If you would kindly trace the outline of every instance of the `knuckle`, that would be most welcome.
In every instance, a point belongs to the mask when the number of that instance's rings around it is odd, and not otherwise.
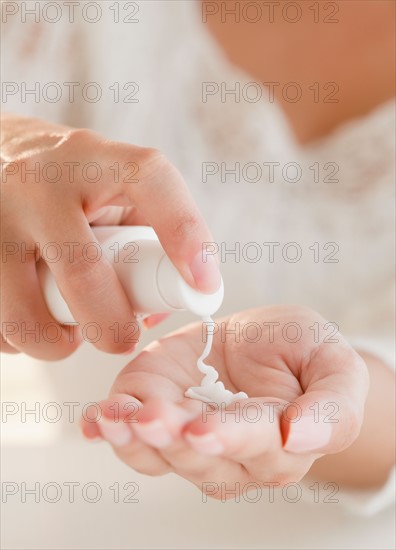
[[[62,143],[67,144],[72,146],[76,146],[80,147],[81,145],[90,144],[94,141],[98,141],[99,135],[95,132],[89,129],[85,128],[71,128],[65,135],[64,139]]]
[[[72,262],[64,262],[62,272],[63,270],[63,275],[70,285],[76,287],[80,290],[93,287],[97,290],[103,287],[103,285],[107,283],[107,266],[101,261],[88,261],[86,257],[81,253],[76,254]]]
[[[147,166],[155,166],[159,165],[170,164],[166,157],[164,153],[158,149],[149,147],[140,149],[140,155],[139,155],[141,163]]]
[[[172,233],[178,238],[183,239],[195,233],[198,229],[200,225],[199,217],[195,214],[187,210],[179,211],[175,217],[175,222]]]
[[[136,157],[139,168],[139,175],[140,173],[139,183],[143,184],[147,184],[155,182],[158,182],[159,178],[169,177],[171,173],[176,171],[176,169],[167,158],[164,153],[157,149],[153,148],[144,148],[139,151]]]
[[[85,157],[87,157],[86,161],[97,156],[97,151],[103,141],[100,135],[90,129],[82,128],[70,128],[55,147],[58,157],[73,163],[74,161],[77,171],[80,170],[80,164]],[[68,174],[68,170],[64,170],[64,174]],[[73,174],[75,169],[73,168]]]

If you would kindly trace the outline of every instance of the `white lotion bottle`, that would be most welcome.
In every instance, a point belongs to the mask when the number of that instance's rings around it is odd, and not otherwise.
[[[136,314],[143,318],[149,314],[182,311],[189,311],[201,317],[211,316],[219,309],[222,303],[224,294],[224,288],[222,280],[218,290],[210,295],[196,291],[187,284],[167,256],[152,228],[143,226],[98,226],[91,228],[101,248],[101,254],[107,258],[112,264],[124,290]],[[62,295],[52,274],[46,263],[41,260],[38,264],[38,273],[45,301],[52,316],[60,323],[71,323],[75,322],[72,314]]]

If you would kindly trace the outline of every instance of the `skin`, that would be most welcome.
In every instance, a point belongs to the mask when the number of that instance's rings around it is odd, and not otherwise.
[[[220,407],[211,412],[207,404],[184,397],[185,390],[200,383],[202,377],[196,366],[197,358],[203,349],[201,323],[188,326],[148,346],[118,375],[108,399],[100,404],[105,418],[96,423],[82,420],[83,432],[89,438],[100,436],[110,442],[120,458],[137,471],[151,475],[159,475],[172,471],[187,479],[204,491],[206,482],[212,482],[220,486],[223,481],[230,490],[239,481],[242,490],[248,482],[284,484],[302,479],[318,457],[343,451],[357,439],[363,421],[364,405],[368,389],[368,375],[366,363],[338,333],[334,343],[323,343],[325,332],[320,335],[320,343],[315,343],[311,327],[316,321],[322,329],[326,321],[318,314],[304,307],[294,306],[273,306],[247,311],[216,321],[230,329],[250,323],[278,323],[271,343],[267,332],[255,344],[242,337],[237,343],[234,336],[222,337],[220,331],[215,335],[213,349],[206,363],[215,365],[225,386],[234,392],[245,391],[250,398],[238,402],[246,414],[224,415]],[[290,322],[298,323],[302,333],[300,340],[293,343],[285,341],[281,327]],[[299,423],[308,418],[313,428],[308,439],[305,434],[303,449],[298,435]],[[222,449],[199,439],[209,434],[220,442]],[[291,402],[298,405],[301,416],[295,423],[295,408],[283,410],[283,406]],[[210,497],[223,498],[222,490],[214,492],[211,487]],[[268,403],[274,403],[274,419],[270,417]],[[115,403],[119,403],[120,417],[114,417]],[[250,421],[258,410],[262,412],[257,421]],[[152,421],[159,425],[154,433],[150,427]],[[254,404],[250,411],[244,408],[248,404]],[[131,401],[136,404],[136,409],[129,408]],[[315,406],[320,416],[313,417]],[[230,404],[228,410],[235,410],[235,404]],[[120,441],[120,430],[126,432]]]
[[[195,360],[202,347],[200,329],[188,327],[150,346],[124,369],[115,382],[109,400],[103,403],[103,412],[111,417],[111,405],[117,398],[122,404],[132,396],[138,396],[140,410],[136,417],[139,423],[128,425],[130,442],[122,445],[114,444],[114,425],[82,423],[86,437],[102,437],[113,444],[118,456],[133,468],[153,475],[174,471],[190,480],[202,490],[202,481],[208,480],[227,483],[255,481],[297,481],[307,474],[317,480],[331,480],[343,486],[358,488],[372,488],[384,483],[394,463],[395,430],[394,373],[377,358],[363,353],[359,356],[346,345],[331,344],[337,359],[318,355],[324,359],[316,364],[316,375],[324,386],[323,398],[340,404],[340,423],[332,424],[333,432],[328,444],[309,453],[297,452],[289,436],[288,427],[278,415],[278,423],[239,424],[230,420],[223,424],[216,414],[202,425],[202,408],[182,396],[187,386],[198,384]],[[264,20],[258,23],[222,21],[219,14],[208,17],[206,25],[230,60],[259,82],[297,82],[303,90],[302,100],[295,103],[288,102],[278,93],[276,98],[283,109],[298,141],[306,143],[325,136],[350,119],[362,116],[394,96],[395,66],[394,3],[385,1],[346,2],[338,2],[338,24],[315,23],[305,15],[298,24],[289,24],[278,16],[271,24]],[[277,353],[260,345],[221,343],[215,339],[213,362],[229,390],[246,392],[257,400],[300,400],[309,403],[313,396],[314,378],[307,381],[309,366],[302,359],[312,348],[312,342],[306,341],[292,347],[284,342],[278,342]],[[290,308],[265,309],[236,314],[236,318],[252,320],[277,314],[282,321],[306,315],[314,321],[318,315]],[[314,83],[335,82],[339,88],[336,103],[314,102],[308,88]],[[187,435],[191,433],[215,433],[224,447],[223,453],[209,456]],[[148,419],[161,419],[163,430],[172,435],[172,442],[160,449],[157,442],[163,439],[137,427]],[[340,366],[344,377],[331,388],[331,381]],[[367,391],[368,373],[371,385]],[[221,494],[210,495],[222,499]]]
[[[378,105],[393,97],[395,92],[395,3],[387,0],[343,0],[334,3],[338,8],[338,12],[332,16],[333,7],[325,8],[325,2],[320,2],[319,22],[314,22],[314,12],[308,8],[314,3],[298,2],[302,9],[300,21],[289,23],[282,15],[282,1],[274,11],[274,20],[270,23],[267,10],[257,23],[251,23],[242,17],[238,24],[232,16],[222,23],[220,1],[218,13],[207,16],[206,27],[218,42],[229,60],[259,82],[279,82],[280,86],[275,90],[275,99],[284,110],[295,136],[302,144],[324,136],[349,119],[365,115]],[[297,82],[302,90],[301,100],[294,102],[286,101],[281,92],[284,84]],[[337,103],[323,101],[332,90],[332,86],[326,90],[322,87],[329,82],[334,82],[340,90],[333,96]],[[320,94],[318,103],[314,101],[313,91],[308,88],[316,82],[320,83]],[[323,22],[326,16],[339,21],[334,23]],[[230,10],[235,3],[227,0],[226,4]],[[288,17],[295,17],[291,10]]]
[[[230,61],[259,82],[279,82],[282,87],[285,83],[297,82],[303,91],[301,99],[295,103],[285,100],[278,87],[275,97],[285,114],[297,140],[303,144],[322,138],[353,118],[362,117],[395,95],[395,3],[386,0],[344,1],[335,3],[338,10],[335,23],[324,23],[324,17],[331,14],[320,2],[319,22],[314,22],[313,12],[308,9],[311,4],[302,2],[302,18],[291,25],[281,15],[283,1],[276,9],[272,23],[265,17],[253,24],[243,19],[238,23],[231,17],[221,20],[221,3],[217,2],[219,9],[214,15],[208,15],[206,25]],[[366,413],[361,433],[356,442],[343,452],[325,457],[315,462],[309,473],[319,479],[332,479],[343,485],[358,487],[377,486],[385,481],[395,461],[395,375],[379,359],[367,354],[362,354],[369,371],[371,384],[366,405]],[[313,102],[313,93],[308,89],[315,82],[324,83],[333,82],[338,86],[335,103],[324,102],[322,93],[318,102]],[[231,9],[235,3],[226,1],[225,5]]]
[[[307,416],[310,404],[334,402],[339,406],[339,422],[330,426],[318,422],[319,432],[308,428],[298,440],[298,422],[291,424],[278,412],[274,422],[264,415],[259,423],[222,421],[218,414],[209,415],[207,423],[202,421],[202,405],[183,397],[186,388],[201,382],[195,361],[202,348],[201,325],[187,327],[150,345],[122,371],[115,383],[108,400],[102,403],[104,416],[99,423],[82,422],[86,437],[101,437],[111,443],[122,460],[137,470],[154,476],[173,470],[201,488],[204,481],[232,484],[258,480],[283,484],[309,475],[347,485],[370,488],[384,482],[394,461],[394,375],[375,357],[357,354],[340,336],[340,343],[314,345],[311,332],[305,330],[301,341],[292,345],[277,336],[273,346],[216,340],[211,360],[229,389],[246,392],[255,403],[296,401]],[[51,241],[93,242],[89,223],[152,224],[167,252],[188,283],[205,291],[215,290],[219,284],[216,266],[208,273],[190,271],[194,256],[200,249],[201,243],[212,239],[177,170],[158,151],[112,142],[89,131],[51,125],[45,122],[11,115],[3,119],[3,161],[32,166],[36,162],[97,161],[113,182],[108,166],[116,160],[122,165],[131,160],[139,164],[140,185],[130,187],[124,184],[90,186],[80,177],[74,186],[66,181],[49,192],[46,185],[21,185],[19,176],[8,175],[6,184],[2,183],[2,242],[26,242],[29,248]],[[340,2],[340,22],[335,25],[316,24],[307,20],[291,26],[278,18],[272,24],[224,23],[213,17],[206,24],[230,60],[259,81],[298,82],[305,92],[313,82],[336,82],[340,90],[338,103],[313,102],[306,92],[302,100],[294,104],[277,97],[299,142],[305,143],[324,136],[346,121],[365,114],[394,95],[394,2]],[[106,351],[117,352],[128,351],[111,341],[109,324],[129,322],[134,315],[110,267],[102,262],[93,269],[77,257],[77,262],[52,265],[53,273],[78,322],[98,321],[104,334],[97,346]],[[14,257],[3,264],[1,286],[2,320],[24,320],[28,324],[52,322],[38,289],[34,258],[24,264]],[[259,321],[299,322],[306,327],[324,319],[308,309],[282,306],[243,312],[229,319],[228,323]],[[69,345],[67,329],[62,326],[63,338],[56,347],[13,336],[1,344],[4,351],[22,351],[36,357],[55,359],[69,355],[79,343]],[[135,423],[113,422],[114,404],[117,400],[124,415],[131,411],[122,407],[133,400],[139,410]],[[157,419],[156,434],[147,430],[147,423]],[[43,224],[43,212],[51,212]],[[369,392],[367,371],[372,379]],[[331,433],[325,443],[323,433]],[[212,434],[203,440],[196,436]],[[105,297],[113,296],[111,305]]]
[[[113,353],[131,352],[127,336],[134,312],[110,263],[103,258],[96,262],[88,262],[83,246],[96,241],[89,224],[152,225],[168,255],[189,285],[204,292],[216,291],[221,282],[217,262],[203,263],[201,259],[201,242],[214,240],[196,206],[180,173],[159,151],[110,141],[87,129],[75,129],[15,115],[2,115],[2,148],[1,221],[2,259],[1,280],[1,323],[26,323],[27,328],[55,323],[42,298],[36,271],[36,263],[47,242],[59,243],[63,249],[60,260],[48,264],[79,326],[96,321],[103,333],[96,345],[101,350]],[[49,360],[59,359],[72,353],[81,341],[78,330],[58,325],[63,337],[55,344],[20,329],[1,338],[1,351],[23,352],[34,357]],[[47,162],[61,166],[61,178],[55,183],[47,183],[41,175]],[[93,162],[100,166],[103,175],[96,184],[84,179],[82,168]],[[133,184],[126,181],[132,162],[139,167]],[[114,341],[114,333],[110,328],[116,321],[120,325],[119,342]],[[111,169],[117,161],[120,167],[120,175],[118,184]],[[73,177],[65,166],[69,162],[78,163]],[[21,175],[39,167],[39,182],[35,182],[35,175]],[[6,254],[7,243],[15,243],[17,252]],[[72,257],[64,243],[77,243]],[[159,318],[153,317],[147,324],[151,327]],[[23,247],[36,253],[22,254]]]

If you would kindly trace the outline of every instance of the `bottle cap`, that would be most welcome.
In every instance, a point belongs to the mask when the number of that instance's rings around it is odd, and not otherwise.
[[[208,294],[197,291],[190,287],[184,280],[172,263],[168,257],[164,255],[159,263],[157,273],[157,284],[158,290],[162,298],[171,308],[181,310],[187,310],[201,317],[213,315],[220,307],[223,301],[224,295],[224,289],[223,280],[221,280],[221,284],[218,290],[214,293]]]

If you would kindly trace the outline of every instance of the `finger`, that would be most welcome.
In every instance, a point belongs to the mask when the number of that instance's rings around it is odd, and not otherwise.
[[[48,222],[44,234],[37,236],[42,250],[48,241],[56,243],[59,257],[58,261],[46,261],[56,280],[60,290],[72,313],[75,320],[79,323],[85,339],[91,342],[99,349],[113,353],[127,353],[135,348],[139,337],[139,327],[130,303],[112,266],[103,254],[83,212],[63,221],[58,218]]]
[[[178,445],[182,439],[181,433],[184,425],[193,419],[198,413],[199,408],[195,407],[184,408],[169,401],[161,398],[151,398],[146,402],[137,415],[138,422],[132,427],[134,431],[142,441],[158,449],[171,448]]]
[[[118,394],[112,396],[107,400],[103,401],[99,404],[101,412],[96,425],[100,434],[106,441],[112,445],[118,457],[135,470],[148,475],[162,475],[171,471],[171,467],[159,454],[156,450],[148,446],[133,435],[132,426],[135,425],[136,414],[141,406],[141,402],[135,398],[129,395]]]
[[[192,482],[202,491],[209,486],[222,487],[224,493],[225,486],[229,486],[236,483],[247,483],[250,479],[249,475],[240,464],[236,463],[221,456],[210,456],[196,451],[186,440],[183,433],[185,426],[200,413],[201,403],[187,399],[179,405],[166,400],[158,398],[147,401],[137,415],[138,422],[133,425],[133,430],[142,441],[158,450],[160,454],[172,467],[175,472]],[[220,489],[216,497],[220,498]],[[216,496],[216,492],[210,496]]]
[[[302,370],[300,381],[304,394],[296,399],[294,403],[285,409],[282,416],[282,431],[285,444],[285,450],[294,453],[309,453],[313,452],[330,453],[339,452],[349,446],[358,435],[363,421],[364,405],[368,389],[368,375],[367,368],[363,360],[338,333],[338,343],[323,343],[317,347],[311,355],[306,367]]]
[[[130,226],[149,226],[148,222],[144,217],[142,213],[138,210],[136,206],[132,206],[134,207],[124,208],[124,214],[122,218],[121,225]]]
[[[273,400],[261,398],[254,398],[236,402],[226,407],[212,406],[212,410],[204,407],[202,416],[196,419],[185,428],[184,435],[187,441],[196,452],[215,457],[223,457],[224,462],[238,464],[241,470],[238,476],[246,481],[245,489],[248,490],[250,480],[258,480],[264,483],[275,483],[278,487],[302,479],[314,461],[316,456],[293,457],[282,450],[282,441],[280,429],[280,403]],[[242,487],[241,492],[245,492]]]
[[[184,434],[185,438],[194,449],[205,454],[215,456],[221,455],[236,461],[243,462],[269,452],[274,452],[281,449],[282,443],[279,425],[279,413],[272,401],[261,398],[254,398],[234,402],[226,407],[222,405],[202,403],[202,413],[186,427]]]
[[[50,314],[44,301],[37,276],[35,258],[24,258],[16,255],[7,257],[7,261],[2,263],[1,276],[1,288],[6,288],[7,292],[2,295],[1,306],[2,334],[8,345],[18,351],[39,359],[50,360],[57,360],[68,356],[76,349],[81,341],[81,337],[74,327],[61,326]],[[33,249],[35,243],[31,243],[26,249]]]
[[[120,166],[136,165],[136,173],[134,178],[118,178],[118,182],[109,186],[107,178],[102,178],[103,182],[96,185],[83,185],[84,198],[92,207],[98,203],[98,196],[108,204],[113,203],[115,198],[120,203],[120,195],[126,199],[125,205],[136,206],[139,213],[155,230],[166,253],[189,285],[204,292],[214,292],[219,288],[221,280],[217,260],[213,254],[203,255],[203,243],[213,243],[213,239],[205,222],[196,205],[180,172],[159,152],[153,149],[147,149],[114,142],[107,143],[101,150],[102,157],[101,164],[114,165],[114,159],[119,159]],[[109,170],[107,176],[114,181],[114,174]]]
[[[172,362],[167,363],[162,360],[163,365],[161,365],[164,374],[158,372],[158,368],[161,361],[160,355],[155,353],[155,349],[158,343],[154,342],[146,348],[131,362],[120,372],[115,381],[111,390],[111,396],[115,393],[123,393],[128,394],[133,393],[141,402],[146,403],[149,399],[154,398],[162,399],[164,395],[169,400],[176,403],[182,401],[184,397],[184,392],[183,387],[187,388],[191,383],[191,377],[185,371],[181,372],[175,366]]]
[[[143,320],[143,324],[147,329],[152,328],[160,323],[169,317],[169,314],[165,313],[163,314],[159,314],[151,315]]]
[[[101,432],[98,426],[97,422],[91,422],[86,419],[87,418],[82,417],[80,420],[80,426],[82,433],[87,440],[99,439],[103,439]]]
[[[128,208],[117,206],[108,206],[100,209],[88,218],[90,225],[117,225],[122,223],[122,225],[147,225],[147,221],[138,216],[136,208],[132,207]],[[168,318],[170,314],[164,313],[152,315],[142,320],[144,328],[152,328],[164,320]]]

